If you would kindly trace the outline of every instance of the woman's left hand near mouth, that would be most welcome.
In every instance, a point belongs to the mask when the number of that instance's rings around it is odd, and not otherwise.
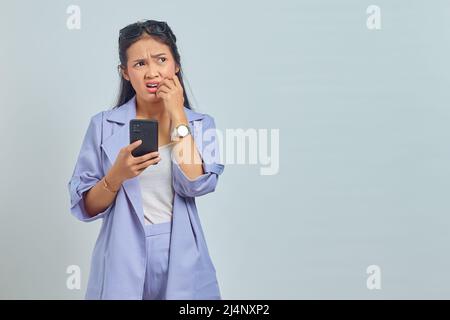
[[[184,99],[183,88],[176,74],[171,78],[166,78],[162,81],[160,83],[156,92],[156,96],[162,98],[166,109],[170,113],[171,118],[179,116],[184,116]]]

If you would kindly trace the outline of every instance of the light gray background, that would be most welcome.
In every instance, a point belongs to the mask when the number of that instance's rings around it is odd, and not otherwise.
[[[1,99],[0,222],[0,299],[82,299],[86,288],[91,254],[101,222],[83,223],[71,216],[67,185],[91,116],[112,106],[118,91],[117,38],[120,27],[144,18],[167,21],[176,35],[194,107],[215,117],[218,128],[280,128],[280,170],[277,176],[260,176],[258,165],[227,165],[215,193],[197,198],[199,212],[224,299],[345,299],[450,298],[449,169],[450,158],[449,137],[450,2],[446,1],[285,1],[47,1],[10,1],[2,3],[0,26]],[[372,31],[366,28],[366,9],[371,3],[381,7],[382,30]],[[68,290],[66,268],[73,264],[80,265],[82,272],[82,290]],[[380,265],[382,275],[382,290],[368,290],[366,268],[372,264]],[[73,3],[81,7],[81,30],[66,29],[67,7]]]

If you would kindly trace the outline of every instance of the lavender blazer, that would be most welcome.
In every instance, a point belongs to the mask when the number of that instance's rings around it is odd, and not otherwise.
[[[78,219],[85,222],[102,219],[102,225],[92,255],[88,285],[85,299],[142,299],[146,262],[146,246],[144,228],[144,216],[140,189],[137,177],[126,180],[122,185],[114,201],[106,210],[93,217],[89,217],[84,207],[83,193],[95,185],[109,170],[121,149],[129,144],[129,120],[136,118],[136,95],[120,107],[98,113],[91,118],[72,176],[68,184],[71,206],[70,211]],[[204,174],[192,180],[186,176],[175,160],[172,161],[172,183],[175,193],[174,198],[166,299],[221,299],[215,268],[211,260],[196,207],[195,198],[214,191],[220,174],[224,171],[224,165],[219,162],[219,150],[214,119],[210,116],[184,108],[195,141],[203,161]]]

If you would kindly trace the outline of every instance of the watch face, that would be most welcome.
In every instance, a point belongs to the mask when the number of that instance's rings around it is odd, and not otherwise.
[[[182,125],[183,126],[179,126],[178,129],[178,134],[182,137],[186,136],[189,132],[188,128],[186,126]]]

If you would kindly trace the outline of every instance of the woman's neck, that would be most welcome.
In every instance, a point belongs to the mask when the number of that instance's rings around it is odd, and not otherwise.
[[[141,119],[152,119],[161,120],[165,118],[167,111],[166,113],[165,107],[162,101],[162,99],[160,102],[153,104],[147,104],[139,99],[139,97],[136,97],[136,118]]]

